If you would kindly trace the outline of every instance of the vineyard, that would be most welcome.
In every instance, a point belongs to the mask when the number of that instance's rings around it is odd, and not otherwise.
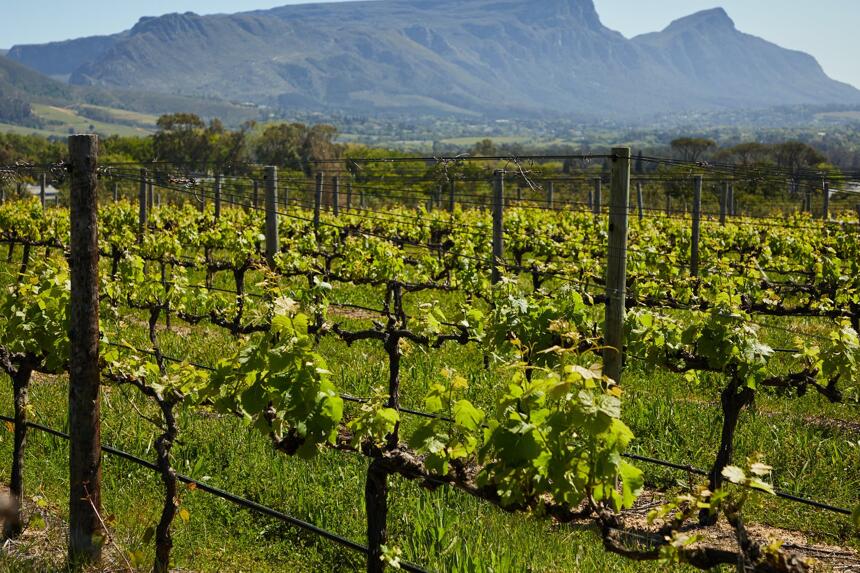
[[[72,136],[69,163],[2,167],[3,178],[69,189],[56,207],[39,198],[10,198],[0,206],[0,241],[8,246],[2,276],[0,365],[12,384],[2,400],[8,432],[0,446],[10,465],[5,534],[24,555],[33,532],[68,522],[68,559],[85,564],[108,558],[118,570],[181,570],[648,571],[666,567],[760,571],[858,570],[860,566],[860,209],[846,178],[642,157],[654,170],[635,174],[627,147],[604,156],[441,158],[379,157],[317,162],[305,173],[247,164],[229,166],[98,164],[94,137]]]

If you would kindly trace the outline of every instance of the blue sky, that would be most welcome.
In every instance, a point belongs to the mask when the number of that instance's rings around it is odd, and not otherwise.
[[[860,17],[860,0],[647,0],[594,0],[604,24],[629,36],[662,29],[672,20],[699,10],[723,6],[741,30],[759,36],[783,46],[808,52],[816,57],[830,76],[860,86],[860,34],[856,31]],[[112,33],[131,27],[141,16],[188,10],[200,13],[231,12],[264,8],[301,2],[285,0],[74,0],[75,10],[70,9],[70,0],[5,0],[4,16],[0,22],[0,47],[5,48],[18,43],[36,43],[88,35]]]

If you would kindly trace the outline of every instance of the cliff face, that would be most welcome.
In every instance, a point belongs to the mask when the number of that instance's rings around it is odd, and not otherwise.
[[[739,32],[723,9],[705,11],[677,21],[662,31],[629,40],[603,26],[591,0],[384,0],[380,1],[298,5],[232,15],[199,16],[190,12],[143,19],[128,32],[112,36],[13,48],[9,56],[50,75],[69,74],[73,84],[153,90],[166,93],[202,95],[310,110],[389,111],[508,115],[548,112],[573,116],[631,117],[676,110],[706,110],[805,103],[860,103],[860,91],[827,77],[813,58]]]

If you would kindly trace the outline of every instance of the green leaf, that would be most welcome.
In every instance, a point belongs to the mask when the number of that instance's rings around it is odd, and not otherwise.
[[[626,461],[622,461],[619,466],[619,472],[622,482],[622,504],[624,508],[630,508],[633,504],[644,486],[644,475],[641,470]]]
[[[722,471],[722,476],[731,482],[735,484],[743,484],[747,478],[745,472],[740,468],[736,466],[725,466]]]
[[[460,400],[454,404],[453,410],[455,422],[457,425],[470,431],[476,431],[480,428],[485,416],[483,412],[476,408],[468,400]]]

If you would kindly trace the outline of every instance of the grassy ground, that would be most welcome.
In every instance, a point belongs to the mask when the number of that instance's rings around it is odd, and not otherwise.
[[[652,563],[638,564],[604,552],[596,533],[588,527],[559,525],[538,517],[508,514],[445,487],[431,493],[399,478],[392,478],[389,525],[392,544],[402,548],[405,558],[437,571],[466,572],[654,571],[664,569]],[[274,453],[266,438],[243,426],[238,420],[189,409],[180,413],[180,443],[174,450],[174,465],[180,472],[306,520],[357,541],[364,542],[363,490],[367,461],[354,455],[328,451],[309,462]],[[737,440],[738,460],[758,450],[774,468],[777,487],[847,508],[857,504],[860,487],[860,414],[856,405],[832,406],[813,394],[800,399],[761,394],[753,409],[743,414]],[[361,556],[284,524],[235,507],[198,491],[185,489],[180,500],[190,519],[176,521],[174,555],[178,569],[197,571],[358,571],[364,568]],[[707,468],[717,450],[721,418],[718,404],[721,379],[706,375],[696,387],[677,375],[644,371],[632,363],[625,375],[624,419],[637,435],[633,452]],[[155,525],[161,506],[161,485],[156,474],[115,458],[104,458],[104,511],[111,519],[114,540],[124,551],[141,552],[146,564],[151,562],[151,542],[145,542],[146,531]],[[501,368],[484,369],[482,352],[475,346],[449,346],[439,351],[411,350],[403,359],[402,405],[421,409],[424,392],[446,365],[468,377],[472,400],[488,408],[506,379]],[[140,413],[156,416],[155,408],[131,388],[106,387],[103,396],[103,442],[152,460],[157,431]],[[326,337],[319,348],[331,366],[337,386],[343,391],[363,396],[386,379],[386,357],[379,343],[359,342],[351,347]],[[750,511],[751,521],[796,530],[833,545],[858,547],[847,518],[769,498]],[[67,444],[35,431],[28,442],[26,480],[29,496],[41,495],[60,518],[67,504]],[[211,365],[236,344],[225,332],[206,326],[189,328],[176,320],[174,330],[159,334],[164,353]],[[67,378],[40,377],[30,392],[36,421],[58,428],[66,427]],[[141,316],[125,311],[118,320],[103,324],[103,329],[139,348],[148,346]],[[641,464],[650,485],[673,491],[688,485],[688,475]],[[379,307],[382,294],[367,288],[336,287],[332,299]],[[409,308],[437,299],[444,308],[455,305],[451,295],[421,293],[409,296]],[[785,319],[783,325],[815,332],[827,326],[822,322]],[[0,430],[0,460],[11,460],[12,434]],[[0,394],[0,413],[12,411],[11,390],[7,379]],[[0,556],[0,570],[31,571],[19,561],[5,562]],[[773,344],[790,344],[788,334],[774,330]],[[8,463],[3,463],[0,478],[8,479]],[[359,322],[344,317],[344,327],[357,326]]]

